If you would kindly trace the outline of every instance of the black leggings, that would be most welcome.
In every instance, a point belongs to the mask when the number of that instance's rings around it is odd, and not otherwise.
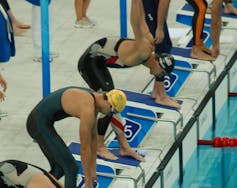
[[[101,56],[98,56],[91,58],[89,54],[88,54],[80,61],[84,61],[78,63],[78,69],[81,75],[86,82],[89,86],[89,87],[95,91],[101,90],[104,91],[109,91],[113,89],[114,89],[114,84],[110,73],[104,61],[106,60]]]
[[[78,166],[76,162],[68,148],[65,144],[61,137],[58,135],[53,125],[53,122],[45,122],[41,120],[40,125],[37,126],[35,121],[34,121],[36,113],[33,111],[29,117],[27,121],[27,129],[32,138],[38,143],[42,151],[48,160],[51,167],[50,173],[55,177],[58,179],[64,175],[65,175],[65,188],[75,188],[76,186],[77,176],[79,167]]]
[[[19,178],[18,181],[23,183],[21,178],[23,178],[23,180],[25,180],[24,177],[20,177],[23,174],[21,173],[25,173],[27,177],[28,176],[27,174],[31,173],[31,171],[27,171],[28,167],[31,166],[35,168],[40,170],[45,176],[47,176],[50,181],[54,184],[56,188],[61,188],[61,187],[58,183],[48,172],[43,169],[39,167],[22,161],[14,160],[8,160],[0,162],[0,166],[6,163],[11,164],[12,164],[17,172],[17,176],[20,176],[17,178]],[[5,183],[3,179],[8,179],[8,177],[5,177],[5,172],[1,173],[0,171],[0,188],[11,188],[14,186],[8,185],[10,186],[6,185],[10,183]],[[17,185],[17,187],[23,187],[24,185],[20,184],[22,185]],[[17,182],[13,182],[11,183],[15,183]]]
[[[78,69],[81,75],[86,82],[89,86],[89,87],[95,91],[101,90],[104,91],[109,91],[113,89],[114,89],[114,84],[110,73],[104,62],[105,61],[103,57],[99,56],[97,56],[93,58],[91,58],[89,54],[85,53],[84,57],[80,58],[79,62],[78,63]],[[105,135],[107,129],[111,120],[112,116],[111,115],[107,115],[102,118],[98,118],[97,128],[99,136],[100,135]]]

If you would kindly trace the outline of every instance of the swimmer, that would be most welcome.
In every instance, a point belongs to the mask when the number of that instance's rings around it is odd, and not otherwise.
[[[53,92],[39,102],[30,113],[27,120],[27,129],[30,136],[36,141],[49,162],[51,169],[49,173],[53,175],[57,179],[58,179],[65,175],[65,182],[64,184],[65,188],[69,188],[76,187],[77,176],[78,172],[78,166],[72,154],[62,139],[55,130],[54,123],[68,117],[74,117],[80,119],[80,127],[79,132],[81,148],[80,149],[82,166],[85,176],[85,188],[92,188],[92,183],[96,178],[96,157],[97,135],[97,114],[99,113],[106,115],[119,113],[123,110],[126,104],[126,96],[121,90],[112,90],[105,93],[97,93],[87,88],[71,86],[59,89]]]
[[[3,188],[23,187],[28,188],[63,188],[63,186],[58,180],[45,170],[39,167],[22,161],[16,160],[8,160],[0,162],[0,187]]]
[[[203,42],[203,33],[204,21],[207,7],[207,3],[206,0],[185,0],[193,7],[194,11],[194,14],[192,20],[193,42],[192,51],[191,49],[190,57],[197,59],[209,61],[214,61],[216,58],[212,56],[212,52]]]

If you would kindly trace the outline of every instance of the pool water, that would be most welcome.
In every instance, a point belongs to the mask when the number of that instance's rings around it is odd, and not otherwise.
[[[190,159],[185,166],[184,173],[184,178],[182,186],[177,185],[173,185],[173,188],[177,187],[182,188],[237,188],[237,147],[228,147],[218,148],[211,146],[198,146]],[[203,139],[211,140],[216,137],[222,137],[237,138],[237,97],[229,97],[225,104],[220,111],[217,117],[216,124],[216,128],[214,132],[211,129],[207,131],[206,135]]]

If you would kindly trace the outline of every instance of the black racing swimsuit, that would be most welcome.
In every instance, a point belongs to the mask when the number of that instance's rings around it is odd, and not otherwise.
[[[93,43],[83,54],[80,58],[78,62],[78,68],[79,72],[83,78],[87,83],[89,87],[96,91],[100,90],[107,91],[114,89],[114,84],[110,73],[108,67],[113,68],[126,68],[130,67],[125,65],[118,59],[118,55],[117,52],[119,47],[123,41],[128,40],[133,40],[131,39],[125,39],[118,37],[109,38],[102,38]]]
[[[55,188],[61,188],[61,186],[50,176],[48,172],[41,168],[24,162],[15,160],[9,160],[1,162],[0,163],[0,187],[3,188],[22,188],[27,186],[33,176],[39,174],[43,174],[48,177],[51,182],[57,187]]]
[[[56,130],[54,126],[55,121],[57,121],[71,116],[64,111],[61,103],[61,99],[64,92],[69,89],[74,88],[86,91],[91,94],[94,92],[90,89],[77,87],[66,87],[61,89],[60,89],[53,92],[49,95],[40,101],[32,111],[28,117],[27,122],[27,128],[28,132],[32,138],[36,141],[49,162],[51,169],[49,172],[51,174],[57,179],[58,179],[65,175],[65,188],[72,188],[76,187],[77,176],[79,167],[72,154],[63,140],[59,135]]]

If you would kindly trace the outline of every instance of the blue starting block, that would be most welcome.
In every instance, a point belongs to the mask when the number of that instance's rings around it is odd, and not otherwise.
[[[152,127],[155,123],[155,121],[148,120],[134,117],[129,117],[127,113],[130,112],[136,114],[144,115],[150,117],[157,118],[157,116],[155,112],[154,111],[136,107],[130,106],[126,106],[122,113],[121,114],[124,118],[126,120],[125,127],[125,134],[128,142],[131,147],[138,147]],[[112,140],[108,145],[109,148],[118,148],[119,146],[119,144],[116,138]],[[127,92],[125,92],[128,98],[129,101],[131,96],[132,95],[127,95]]]
[[[96,188],[100,188],[109,187],[113,180],[114,179],[108,175],[111,175],[111,176],[115,175],[115,169],[112,168],[108,166],[98,164],[96,168],[97,173],[97,181],[95,182],[94,183],[93,187]],[[77,187],[75,188],[83,188],[85,183],[84,178],[84,174],[82,170],[82,166],[81,161],[77,161],[78,166],[80,167],[78,175],[79,174],[81,178],[81,180],[77,183]],[[108,176],[103,176],[101,175],[103,174],[107,174]]]
[[[213,63],[211,63],[208,61],[205,62],[209,63],[212,67],[211,71],[203,70],[194,69],[194,67],[184,67],[181,65],[180,67],[177,63],[174,70],[176,70],[176,69],[181,71],[182,70],[188,72],[203,72],[207,74],[208,78],[208,84],[210,89],[211,81],[211,77],[213,74],[215,78],[216,74],[216,65]],[[191,60],[190,54],[191,50],[191,48],[185,48],[177,47],[173,47],[171,51],[171,54],[177,56],[175,59],[178,59],[178,56],[183,57],[181,58],[186,58],[187,60]],[[194,60],[200,61],[200,60],[196,59]]]
[[[165,108],[165,109],[176,110],[175,108],[170,107],[158,104],[157,104],[153,98],[151,98],[151,96],[146,94],[136,93],[138,92],[127,91],[123,90],[125,93],[127,97],[128,102],[129,101],[141,103],[151,106]],[[182,105],[182,101],[178,101],[180,105],[181,103]]]
[[[169,74],[164,77],[164,86],[167,94],[171,97],[176,97],[178,93],[181,89],[189,77],[192,72],[193,67],[191,63],[187,60],[182,60],[175,57],[175,67],[173,71]],[[190,58],[190,54],[191,50],[192,49],[188,48],[172,47],[171,54],[176,56],[180,56]],[[149,100],[150,101],[145,103],[154,106],[158,106],[162,108],[175,109],[155,103],[154,99],[146,97],[145,101]],[[146,93],[151,94],[153,87],[153,83],[150,81],[143,92],[144,93]],[[142,102],[144,100],[140,100],[140,96],[138,99]],[[183,102],[178,100],[179,104]],[[130,100],[133,101],[133,99]]]
[[[174,68],[173,72],[172,72],[168,75],[165,76],[165,78],[164,85],[166,89],[166,93],[171,97],[175,97],[181,89],[190,75],[192,73],[189,71],[184,70],[187,69],[191,69],[193,68],[191,64],[189,62],[181,60],[177,60],[176,58],[175,63],[176,61],[175,65],[176,67],[180,67],[185,68],[182,70]],[[182,101],[178,100],[179,104],[182,104]]]
[[[176,122],[172,120],[162,119],[161,117],[162,113],[158,113],[153,110],[146,108],[139,107],[127,105],[125,108],[121,113],[122,117],[126,120],[125,127],[125,135],[130,146],[133,147],[138,147],[148,134],[152,127],[156,125],[158,121],[163,122],[168,122],[172,124],[174,131],[174,139],[176,139],[176,126],[180,121],[182,127],[182,115],[177,109],[170,107],[169,107],[155,103],[154,99],[151,98],[150,95],[128,91],[122,90],[125,92],[128,101],[137,103],[144,104],[147,106],[153,107],[157,107],[161,109],[172,110],[177,112],[180,116],[179,120]],[[118,139],[117,141],[116,137],[108,143],[108,147],[111,148],[118,148],[119,146]],[[183,104],[181,100],[178,100],[179,104]]]
[[[96,171],[98,179],[98,182],[95,182],[94,187],[95,188],[103,188],[111,186],[112,183],[114,179],[119,179],[119,178],[132,180],[136,186],[142,177],[143,184],[145,181],[145,176],[144,171],[141,167],[140,164],[141,162],[133,158],[125,156],[120,156],[119,153],[118,149],[112,149],[111,152],[116,155],[119,159],[117,160],[109,160],[99,157],[97,157],[97,164]],[[78,164],[79,168],[78,174],[82,177],[80,182],[78,182],[77,188],[80,188],[84,186],[84,177],[83,179],[84,174],[82,168],[81,160],[80,155],[80,143],[75,142],[71,142],[68,146],[69,149],[75,158]],[[121,175],[116,174],[116,169],[120,169],[121,170],[125,168],[126,168],[126,166],[130,168],[134,167],[135,168],[139,168],[141,172],[137,179],[133,178],[134,177]]]

